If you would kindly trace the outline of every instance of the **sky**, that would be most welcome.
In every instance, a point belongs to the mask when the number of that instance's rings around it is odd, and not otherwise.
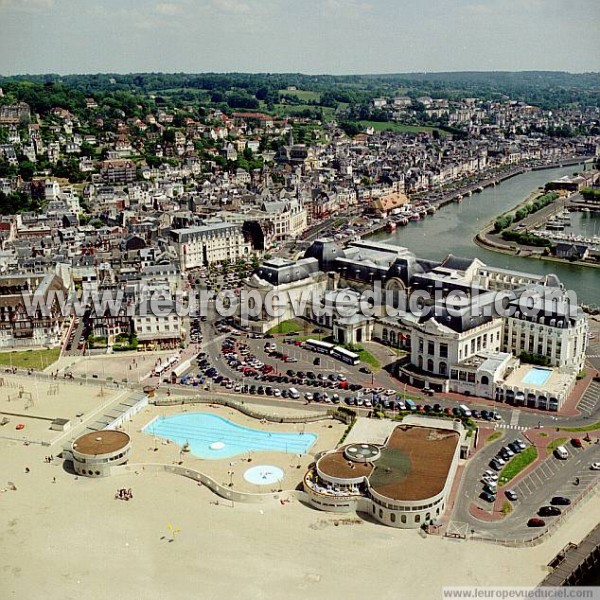
[[[600,0],[162,0],[0,0],[0,74],[44,73],[151,72],[289,72],[347,74],[482,70],[525,70],[600,71]]]

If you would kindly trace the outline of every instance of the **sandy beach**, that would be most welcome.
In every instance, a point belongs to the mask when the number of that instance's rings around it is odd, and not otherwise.
[[[434,536],[422,537],[420,531],[390,529],[354,515],[337,515],[318,512],[283,494],[290,502],[274,501],[265,505],[229,504],[187,477],[141,469],[103,479],[77,478],[66,470],[61,460],[45,463],[49,447],[0,438],[0,594],[2,598],[60,600],[144,599],[303,598],[312,593],[320,597],[355,599],[371,596],[374,589],[381,600],[440,598],[443,585],[535,585],[547,574],[546,564],[569,541],[577,542],[597,523],[600,510],[599,494],[574,511],[557,533],[535,548],[513,549],[471,541],[450,540]],[[162,446],[154,453],[152,437],[138,431],[159,410],[163,412],[179,410],[146,408],[125,426],[133,436],[133,462],[172,462],[179,457],[175,446]],[[211,473],[218,479],[229,467],[222,461],[208,462],[186,456],[186,465]],[[315,450],[334,444],[344,426],[330,429],[319,423],[309,426],[321,436]],[[265,453],[264,460],[290,470],[290,455]],[[129,503],[114,498],[117,488],[132,488],[133,498]],[[221,407],[213,410],[244,425],[249,422]],[[293,426],[253,422],[252,426],[294,431]],[[300,476],[290,474],[285,487],[300,480]]]

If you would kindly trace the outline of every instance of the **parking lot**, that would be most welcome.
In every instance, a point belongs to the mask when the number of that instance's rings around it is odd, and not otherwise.
[[[568,443],[567,449],[570,458],[563,460],[559,459],[553,454],[546,459],[531,473],[524,478],[513,488],[525,502],[540,490],[545,490],[549,482],[553,482],[553,494],[557,496],[575,497],[579,489],[585,489],[590,482],[598,477],[598,472],[590,470],[590,465],[595,456],[600,458],[600,445],[593,445],[577,449]],[[560,479],[563,472],[567,473],[570,479],[562,484],[558,489],[555,485],[555,480]],[[579,487],[572,484],[577,476],[580,480]]]
[[[600,471],[590,469],[591,464],[600,460],[600,444],[584,444],[582,448],[576,448],[570,443],[566,444],[569,457],[565,460],[558,459],[554,454],[549,455],[538,467],[513,486],[509,484],[499,489],[502,500],[506,500],[506,491],[510,489],[516,493],[517,499],[512,502],[512,511],[503,520],[473,524],[478,534],[495,538],[512,539],[526,538],[532,535],[532,528],[527,524],[530,518],[542,518],[545,524],[540,530],[549,527],[560,515],[539,517],[538,512],[541,507],[550,505],[553,497],[566,498],[570,505],[559,505],[560,510],[563,514],[582,499],[587,490],[600,479]],[[478,498],[476,504],[489,512],[494,506]]]
[[[600,401],[600,382],[592,381],[579,402],[578,407],[582,415],[586,416],[592,414],[597,408]]]

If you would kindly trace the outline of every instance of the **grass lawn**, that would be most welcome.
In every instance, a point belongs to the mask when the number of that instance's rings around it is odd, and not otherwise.
[[[381,122],[363,120],[358,122],[364,127],[372,127],[377,131],[390,131],[402,133],[414,133],[431,132],[437,129],[441,136],[445,136],[449,133],[434,127],[428,126],[421,126],[407,125],[395,122]]]
[[[52,349],[30,350],[20,351],[0,352],[0,365],[12,366],[19,368],[31,368],[39,370],[44,369],[53,363],[59,358],[60,352],[59,348]]]
[[[276,326],[272,328],[267,331],[268,334],[287,334],[291,332],[298,332],[303,330],[304,328],[303,324],[295,320],[291,319],[291,320],[282,321]]]
[[[319,102],[322,95],[318,92],[307,90],[288,90],[282,89],[278,91],[281,95],[285,95],[291,97],[295,97],[304,102],[313,101]]]
[[[537,459],[538,453],[535,446],[530,446],[519,454],[515,455],[503,469],[500,474],[499,481],[502,485],[509,482],[529,465]]]
[[[600,429],[600,421],[599,421],[589,425],[581,427],[561,427],[559,431],[572,432],[585,432],[594,431]]]
[[[504,433],[502,431],[496,431],[490,435],[486,440],[486,443],[489,443],[499,439],[500,438],[504,437]]]
[[[356,352],[359,355],[361,362],[365,363],[369,365],[375,369],[380,369],[381,367],[380,363],[375,356],[366,350],[362,349]]]
[[[550,454],[558,447],[565,444],[564,443],[569,439],[566,437],[559,437],[561,438],[557,438],[548,444],[547,449],[548,454]]]

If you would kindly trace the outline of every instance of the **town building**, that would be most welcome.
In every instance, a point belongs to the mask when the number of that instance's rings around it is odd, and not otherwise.
[[[224,261],[233,261],[249,256],[252,247],[247,240],[240,225],[219,222],[206,225],[171,230],[170,237],[178,257],[180,269],[184,271]]]

